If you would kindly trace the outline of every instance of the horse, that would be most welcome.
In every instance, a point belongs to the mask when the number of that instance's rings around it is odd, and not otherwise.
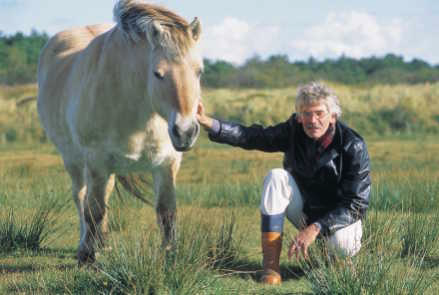
[[[115,185],[115,178],[134,173],[152,173],[154,201],[158,224],[161,230],[163,244],[169,246],[175,235],[176,200],[175,191],[176,178],[182,157],[182,152],[189,150],[195,143],[200,131],[200,126],[196,119],[196,110],[201,97],[200,76],[203,70],[203,63],[199,49],[201,26],[197,17],[190,23],[166,8],[145,3],[138,0],[119,0],[113,10],[115,25],[93,25],[62,31],[51,37],[40,53],[38,68],[38,92],[37,107],[40,120],[48,138],[52,141],[62,157],[65,169],[71,177],[73,198],[79,215],[80,235],[77,257],[79,265],[95,262],[95,251],[105,243],[108,232],[108,201]]]

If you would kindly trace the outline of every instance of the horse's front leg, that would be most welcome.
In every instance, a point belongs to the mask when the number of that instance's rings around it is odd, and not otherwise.
[[[114,174],[87,167],[86,171],[87,193],[84,205],[85,233],[82,240],[81,239],[78,251],[78,260],[79,264],[95,262],[95,246],[103,247],[108,232],[107,207],[109,197],[114,187]]]
[[[179,169],[180,159],[178,159],[165,166],[161,166],[153,172],[155,194],[156,200],[155,205],[157,216],[157,222],[161,230],[162,236],[162,246],[166,249],[171,249],[175,241],[176,235],[176,227],[175,223],[176,217],[176,201],[175,190],[176,176]]]

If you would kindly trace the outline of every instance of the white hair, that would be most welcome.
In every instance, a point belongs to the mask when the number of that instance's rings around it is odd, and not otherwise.
[[[303,106],[323,102],[326,106],[328,110],[331,114],[335,114],[337,119],[341,117],[342,112],[338,98],[333,91],[321,82],[316,82],[314,81],[307,84],[303,85],[299,87],[297,95],[295,104],[296,112],[300,112]]]

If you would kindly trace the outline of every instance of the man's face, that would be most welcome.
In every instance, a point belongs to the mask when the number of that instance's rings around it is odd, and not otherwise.
[[[330,124],[335,123],[336,119],[335,114],[330,114],[327,107],[324,103],[316,103],[308,105],[303,105],[299,113],[298,120],[303,126],[304,131],[308,137],[317,140],[323,136],[327,130]]]

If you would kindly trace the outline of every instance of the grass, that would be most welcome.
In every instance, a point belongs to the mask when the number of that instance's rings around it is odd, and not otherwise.
[[[8,137],[0,135],[0,232],[12,246],[3,246],[0,252],[0,294],[256,294],[437,294],[439,287],[438,217],[439,213],[439,142],[436,135],[394,132],[383,137],[374,131],[365,135],[372,162],[372,186],[371,205],[364,223],[363,248],[354,259],[326,258],[323,246],[313,245],[313,265],[286,259],[289,241],[297,232],[288,222],[285,226],[285,240],[281,257],[282,285],[275,287],[264,286],[257,282],[261,272],[260,224],[258,207],[262,182],[268,170],[282,166],[282,154],[245,151],[209,142],[203,133],[193,150],[185,154],[177,181],[178,233],[175,251],[166,253],[160,249],[160,237],[153,208],[122,192],[121,200],[113,195],[110,204],[111,251],[100,253],[95,267],[78,269],[75,256],[79,232],[77,213],[71,198],[70,182],[61,160],[54,147],[45,141],[36,117],[34,102],[16,104],[36,91],[34,85],[19,88],[0,89],[0,134],[10,129]],[[436,124],[438,84],[411,86],[377,86],[370,89],[351,88],[334,84],[342,100],[347,120],[366,127],[387,126],[395,119],[384,112],[380,121],[369,120],[375,111],[399,108],[426,120],[423,125]],[[296,89],[258,90],[229,90],[206,90],[204,97],[208,109],[219,116],[250,122],[272,123],[286,118],[293,109],[287,107],[292,101]],[[355,111],[363,113],[367,121],[357,120],[348,114]],[[28,237],[28,242],[18,244],[19,239],[19,235]]]
[[[49,235],[53,235],[60,213],[64,207],[61,203],[59,199],[47,199],[41,203],[37,209],[32,212],[27,211],[26,213],[27,217],[17,217],[16,213],[17,209],[11,208],[1,211],[0,220],[0,253],[5,253],[21,249],[22,250],[38,250],[42,248],[43,243],[47,241]]]
[[[408,212],[405,221],[401,224],[402,240],[401,256],[405,257],[408,256],[413,256],[421,259],[434,256],[439,239],[439,216],[436,212],[432,214],[419,214]]]
[[[339,259],[339,258],[317,257],[312,265],[304,264],[305,273],[311,284],[311,289],[313,294],[341,294],[352,295],[375,294],[425,294],[429,291],[434,275],[426,274],[422,269],[422,260],[399,261],[385,254],[372,255],[366,250],[352,258]]]
[[[47,239],[39,250],[28,252],[19,249],[0,255],[0,293],[56,293],[95,294],[96,289],[103,292],[144,294],[149,292],[179,294],[189,293],[198,290],[198,294],[266,294],[317,293],[327,287],[333,293],[340,288],[371,294],[375,287],[381,293],[408,294],[413,290],[421,290],[427,294],[435,294],[439,287],[437,276],[439,272],[438,240],[432,238],[437,229],[437,188],[438,162],[434,158],[424,165],[439,146],[433,138],[423,142],[423,154],[417,153],[422,147],[414,140],[368,140],[374,168],[372,176],[373,181],[372,204],[364,224],[363,250],[352,262],[352,269],[325,263],[310,270],[295,260],[288,261],[286,255],[289,239],[285,239],[281,261],[281,266],[284,282],[280,287],[270,288],[257,283],[262,268],[259,229],[258,197],[263,177],[270,168],[279,167],[282,158],[281,154],[266,154],[212,145],[203,136],[194,150],[186,154],[179,176],[177,192],[178,198],[178,244],[180,256],[168,257],[158,249],[159,238],[154,209],[123,193],[122,200],[113,196],[110,202],[110,218],[112,251],[101,255],[98,259],[99,270],[77,269],[74,257],[78,239],[78,221],[71,201],[58,221],[63,223],[62,231],[55,232],[51,225]],[[38,145],[32,149],[21,148],[16,151],[6,151],[0,154],[2,184],[0,188],[2,213],[9,213],[8,208],[25,208],[35,210],[45,197],[55,197],[65,201],[70,198],[69,181],[60,161],[48,146]],[[285,237],[292,237],[297,231],[287,223]],[[416,155],[400,167],[401,158]],[[393,155],[385,157],[391,150]],[[14,209],[15,214],[23,212]],[[12,162],[6,159],[18,159]]]
[[[435,135],[439,134],[439,83],[412,85],[378,85],[366,88],[352,87],[329,83],[339,97],[343,110],[343,120],[364,135],[373,136],[403,136],[418,137],[426,134]],[[281,89],[203,89],[203,101],[206,106],[207,112],[212,114],[216,117],[250,124],[258,122],[268,126],[286,120],[294,110],[294,105],[297,88],[292,87]],[[35,99],[38,87],[34,84],[15,87],[0,86],[0,143],[24,142],[29,144],[37,142],[46,143],[47,139],[38,121]]]
[[[126,232],[119,237],[112,240],[113,251],[104,254],[99,261],[93,267],[93,271],[82,271],[80,275],[76,274],[72,277],[57,277],[56,283],[53,279],[53,273],[47,273],[40,277],[34,277],[28,282],[20,283],[15,287],[15,291],[35,293],[40,290],[44,290],[50,293],[79,293],[96,294],[100,293],[123,294],[196,294],[212,288],[221,277],[220,273],[226,267],[233,265],[235,260],[239,258],[239,246],[234,238],[235,219],[231,216],[226,223],[213,221],[206,225],[205,218],[192,213],[185,214],[181,223],[175,249],[171,251],[163,251],[160,246],[161,242],[160,236],[155,228],[150,228],[140,233]],[[220,271],[212,276],[212,271],[216,269]]]
[[[437,98],[439,94],[439,83],[434,84],[412,85],[379,85],[368,88],[351,87],[335,84],[329,84],[338,95],[344,112],[344,120],[363,134],[372,135],[384,135],[389,136],[397,134],[410,134],[419,135],[419,133],[431,132],[437,134],[439,130],[438,112],[439,108]],[[283,89],[248,89],[234,90],[220,89],[204,91],[204,100],[208,110],[217,117],[248,123],[260,122],[266,125],[286,120],[294,109],[294,102],[297,89],[292,87]]]

